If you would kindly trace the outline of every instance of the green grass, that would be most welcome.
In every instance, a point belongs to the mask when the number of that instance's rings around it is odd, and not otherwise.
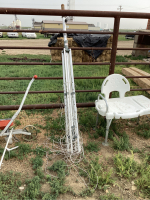
[[[144,58],[148,58],[147,57],[140,55],[138,56],[126,55],[123,57],[133,60],[143,60]]]
[[[35,73],[40,77],[62,77],[62,66],[51,65],[47,66],[41,66],[35,65],[37,66],[24,65],[18,66],[0,65],[1,73],[0,77],[32,77]],[[60,103],[63,102],[63,93],[57,94],[50,93],[52,94],[29,94],[26,99],[25,104],[44,104],[58,102]],[[74,66],[74,76],[107,76],[108,74],[109,66],[94,66],[94,68],[90,66]],[[30,91],[63,90],[63,80],[35,80],[31,87]],[[17,80],[7,81],[3,80],[5,81],[0,81],[1,87],[1,91],[25,91],[30,80]],[[102,83],[102,80],[84,80],[75,80],[76,90],[99,89]],[[16,95],[18,94],[12,95],[0,95],[0,105],[19,105],[24,95]],[[99,93],[92,93],[86,92],[88,93],[77,93],[76,96],[77,102],[93,102],[97,97]],[[50,60],[50,56],[23,55],[13,56],[4,55],[0,55],[0,62],[10,62],[9,58],[18,57],[39,58],[45,59],[48,63]]]
[[[58,66],[54,65],[45,66],[35,65],[37,66],[29,65],[1,65],[0,67],[1,73],[0,77],[31,77],[36,74],[40,77],[63,77],[62,70],[62,66]],[[63,93],[45,93],[43,94],[28,94],[26,99],[25,104],[39,104],[58,103],[62,103],[64,100]],[[74,66],[74,76],[78,77],[85,76],[90,76],[88,77],[97,76],[107,76],[109,73],[109,66],[103,66],[94,65],[96,66],[87,65],[79,66]],[[30,91],[44,91],[63,90],[63,80],[35,80],[30,89]],[[2,80],[0,82],[1,92],[12,91],[25,91],[30,80],[12,80],[8,81]],[[75,84],[76,90],[92,90],[96,89],[96,90],[100,89],[103,81],[102,79],[92,79],[88,80],[82,79],[78,79],[80,80],[75,80]],[[0,105],[16,105],[20,104],[21,100],[22,100],[23,96],[22,94],[2,94],[0,97]],[[0,62],[11,62],[10,58],[23,58],[23,57],[39,59],[45,59],[48,63],[50,60],[50,56],[46,55],[28,55],[25,54],[21,55],[14,56],[10,55],[0,55]],[[99,92],[86,92],[82,93],[76,93],[76,100],[78,103],[89,102],[94,102],[97,98]],[[122,56],[117,56],[116,61],[126,62],[128,60]],[[122,66],[116,66],[115,73],[121,73]],[[145,69],[150,72],[149,68],[144,66],[137,66]],[[144,92],[132,92],[134,96],[134,94],[144,94]],[[131,80],[130,82],[131,86],[136,84]],[[119,95],[114,93],[116,97]]]
[[[119,35],[118,37],[118,41],[129,41],[129,39],[127,39],[126,40],[125,35]]]

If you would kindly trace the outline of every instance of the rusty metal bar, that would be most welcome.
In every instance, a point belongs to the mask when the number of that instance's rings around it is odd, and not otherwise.
[[[22,110],[35,109],[54,109],[62,107],[64,107],[64,104],[60,103],[58,104],[40,104],[28,105],[24,105],[22,108]],[[19,106],[20,105],[7,105],[3,106],[0,106],[0,110],[18,110]],[[79,108],[84,107],[95,107],[95,103],[93,102],[91,103],[77,103],[77,107]],[[150,90],[150,89],[132,89],[129,91],[146,91]]]
[[[149,63],[147,62],[116,62],[115,65],[150,65],[150,61]]]
[[[65,31],[61,30],[33,30],[19,29],[21,30],[15,29],[14,30],[8,29],[1,29],[1,32],[32,32],[44,34],[45,33],[74,33],[78,34],[76,33],[81,34],[113,34],[113,32],[111,31],[103,31],[105,32],[101,31],[86,31],[70,30]],[[144,32],[140,31],[142,32],[120,32],[117,34],[122,35],[127,35],[125,34],[132,35],[150,35],[150,32]]]
[[[60,62],[55,63],[45,62],[0,62],[0,65],[62,65],[62,63]],[[84,62],[80,63],[73,63],[73,65],[110,65],[110,63],[108,62],[104,63],[106,62],[102,63],[104,62]]]
[[[40,50],[38,49],[45,50],[63,50],[63,47],[34,47],[20,46],[0,46],[0,50],[7,49],[35,49]],[[113,48],[103,47],[68,47],[71,48],[73,50],[110,50]]]
[[[121,48],[123,47],[119,48],[121,47],[117,48],[117,50],[150,50],[150,48]]]
[[[39,94],[46,93],[64,93],[64,91],[30,91],[27,93],[32,94],[36,94],[41,93]],[[12,91],[7,91],[9,92],[0,92],[0,94],[23,94],[26,92],[24,91],[16,91],[18,92],[14,91],[16,92]],[[101,92],[101,90],[76,90],[75,92],[77,93],[86,92]],[[150,89],[150,88],[148,89],[132,89],[129,91],[149,91]]]
[[[58,63],[43,62],[0,62],[0,65],[62,65],[61,61],[60,63],[56,62]],[[150,65],[150,63],[146,62],[115,62],[115,65]],[[110,65],[110,63],[108,62],[84,62],[80,63],[73,63],[73,65]]]
[[[24,105],[22,108],[22,110],[35,109],[51,109],[64,107],[64,104],[62,103],[58,103],[60,104],[38,104],[28,105]],[[7,105],[3,106],[0,106],[0,110],[18,110],[19,106],[20,105]],[[76,104],[78,108],[85,107],[95,107],[95,103],[91,102],[93,103],[78,103]]]
[[[63,50],[63,47],[34,47],[18,46],[0,46],[0,50],[7,49],[35,49],[40,50],[38,49],[45,50]],[[112,50],[112,48],[104,47],[70,47],[70,49],[75,50]],[[150,48],[124,48],[121,47],[117,48],[117,50],[150,50]]]
[[[0,65],[62,65],[61,61],[60,63],[58,63],[38,62],[0,62]],[[146,62],[116,62],[115,65],[150,65],[150,63]],[[80,63],[73,63],[73,65],[110,65],[110,63],[108,62],[84,62]]]
[[[74,30],[70,30],[64,31],[60,29],[60,30],[55,29],[57,30],[33,30],[35,29],[31,30],[21,29],[20,30],[16,29],[13,30],[9,29],[1,29],[1,32],[27,32],[42,33],[40,34],[47,33],[55,33],[53,34],[58,33],[69,33],[84,34],[112,34],[113,32],[108,31],[102,32],[104,31],[86,31]]]
[[[138,32],[119,32],[119,35],[127,35],[125,34],[132,35],[150,35],[150,32],[142,32],[142,29],[141,32],[137,31]]]
[[[113,34],[113,32],[111,31],[103,31],[105,32],[101,31],[86,31],[70,30],[65,31],[61,30],[33,30],[19,29],[21,30],[13,29],[15,30],[7,29],[1,29],[1,32],[32,32],[44,34],[45,33],[74,33],[78,34],[76,33],[81,34]],[[127,35],[125,34],[132,35],[150,35],[150,32],[144,32],[140,31],[142,32],[120,32],[117,34],[122,35]]]
[[[118,39],[119,27],[120,21],[120,17],[116,17],[114,20],[114,26],[113,39],[112,46],[111,57],[110,64],[109,75],[114,73],[116,58],[117,45]]]
[[[64,91],[29,91],[28,93],[32,94],[43,93],[64,93]],[[10,91],[8,92],[0,92],[0,94],[23,94],[26,92],[24,91],[16,91],[18,92],[14,91],[16,92]],[[76,90],[76,93],[85,92],[99,92],[102,90]]]
[[[0,80],[30,80],[33,78],[31,77],[0,77]],[[62,77],[38,77],[37,79],[41,80],[42,79],[47,80],[45,79],[54,80],[60,80],[64,78]],[[107,77],[105,77],[74,77],[74,79],[103,79]]]
[[[0,77],[0,80],[30,80],[33,78],[31,77]],[[64,78],[62,77],[39,77],[36,79],[43,80],[61,80]],[[105,76],[101,77],[74,77],[74,79],[104,79],[107,77]],[[127,78],[150,78],[150,76],[124,76]]]
[[[42,9],[24,8],[17,8],[1,7],[0,10],[0,14],[9,14],[26,15],[36,15],[53,16],[70,16],[87,17],[115,17],[113,18],[120,16],[120,18],[134,18],[145,19],[149,19],[150,17],[150,13],[132,12],[127,12],[105,11],[95,11],[73,10],[69,10],[51,9]]]

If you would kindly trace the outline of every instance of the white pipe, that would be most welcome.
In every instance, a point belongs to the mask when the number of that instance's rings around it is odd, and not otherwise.
[[[30,88],[32,84],[35,79],[34,77],[33,77],[28,86],[24,96],[18,110],[17,111],[13,116],[9,123],[7,125],[1,133],[0,135],[2,136],[7,130],[16,117],[17,117],[21,110],[27,95]]]
[[[65,111],[65,118],[67,121],[67,107],[66,103],[67,105],[66,100],[67,102],[66,97],[66,82],[65,69],[64,58],[64,54],[62,51],[62,62],[63,66],[62,64],[63,70],[63,80],[64,94],[64,101],[65,107],[64,105]],[[68,124],[66,120],[65,124],[66,136],[67,150],[69,151],[68,136]],[[65,48],[64,51],[65,53]]]
[[[9,141],[12,136],[12,134],[13,128],[12,128],[9,135],[6,145],[4,149],[3,155],[2,155],[0,163],[0,170],[1,168],[1,164],[2,166],[3,159],[5,155],[5,153],[7,149],[7,147],[9,143]]]
[[[71,118],[72,120],[72,116],[71,101],[70,86],[69,76],[70,74],[70,66],[68,66],[68,52],[65,52],[64,55],[65,55],[65,59],[66,73],[66,77],[67,93],[67,102],[68,106],[67,104],[68,108],[68,121],[69,125],[68,123],[69,129],[70,142],[71,148],[71,153],[73,153],[72,138],[72,132],[71,128],[72,126],[72,122]]]
[[[73,95],[73,102],[74,110],[75,124],[76,131],[77,137],[78,148],[78,152],[82,151],[81,150],[80,142],[80,138],[78,126],[77,112],[76,101],[75,90],[74,77],[73,70],[72,59],[72,55],[71,48],[69,52],[70,57],[70,61],[71,71],[72,85],[72,89],[73,91],[71,92],[75,93]]]

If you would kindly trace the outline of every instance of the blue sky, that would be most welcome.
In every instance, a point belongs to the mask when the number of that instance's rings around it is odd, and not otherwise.
[[[75,10],[89,10],[110,11],[119,11],[118,9],[121,4],[122,8],[122,12],[145,12],[149,13],[150,11],[150,0],[117,0],[90,0],[92,1],[86,0],[75,0]],[[32,8],[59,9],[61,8],[61,4],[65,4],[66,9],[67,7],[67,1],[69,0],[0,0],[0,7],[22,8]],[[120,24],[120,28],[125,29],[145,29],[147,24],[147,20],[145,19],[122,19]],[[31,27],[32,25],[32,17],[33,19],[34,17],[35,21],[49,20],[61,20],[61,18],[59,17],[47,16],[28,16],[18,15],[17,17],[21,20],[22,24],[22,26],[27,26]],[[90,23],[94,23],[95,25],[99,24],[103,29],[104,25],[104,24],[108,24],[108,28],[113,28],[113,19],[109,18],[87,18],[75,17],[75,21],[80,21]],[[0,26],[3,24],[8,25],[6,26],[10,25],[15,18],[13,15],[0,15]]]

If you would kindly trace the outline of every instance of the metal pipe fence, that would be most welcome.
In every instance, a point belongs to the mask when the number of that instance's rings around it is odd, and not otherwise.
[[[97,34],[112,34],[113,36],[112,48],[104,47],[71,47],[72,50],[111,50],[111,57],[110,62],[84,62],[80,63],[76,62],[72,65],[109,65],[109,74],[113,74],[115,69],[115,65],[150,65],[149,63],[145,62],[116,62],[116,50],[141,50],[146,51],[150,50],[150,48],[123,48],[117,47],[118,35],[123,35],[127,34],[132,35],[150,35],[150,32],[119,32],[120,20],[122,18],[150,19],[150,13],[121,12],[99,11],[70,10],[48,9],[40,9],[18,8],[0,8],[0,14],[4,14],[31,15],[57,16],[64,16],[97,17],[105,17],[114,18],[114,27],[112,32],[90,31],[78,31],[48,30],[27,30],[23,29],[19,30],[15,30],[1,29],[2,32],[25,32],[48,33],[66,33]],[[54,62],[0,62],[0,65],[58,65],[62,65],[61,61],[56,63]],[[64,47],[40,47],[10,46],[0,46],[0,50],[9,49],[25,49],[56,50],[62,50]],[[37,105],[24,105],[22,109],[45,109],[58,108],[63,107],[63,104],[39,104]],[[0,80],[30,80],[30,77],[0,77]],[[29,94],[46,93],[63,93],[63,91],[30,91]],[[12,105],[14,106],[0,106],[0,110],[13,110],[18,109],[19,106]],[[93,107],[96,105],[93,103],[77,103],[77,107]],[[20,92],[12,91],[6,92],[0,92],[0,94],[24,94],[24,91],[18,91]],[[103,79],[106,77],[75,77],[75,79]],[[59,80],[63,77],[40,77],[37,79],[42,79]],[[102,90],[76,90],[76,92],[99,92]],[[150,76],[126,76],[126,78],[150,78]],[[150,89],[131,89],[131,91],[149,91]]]

